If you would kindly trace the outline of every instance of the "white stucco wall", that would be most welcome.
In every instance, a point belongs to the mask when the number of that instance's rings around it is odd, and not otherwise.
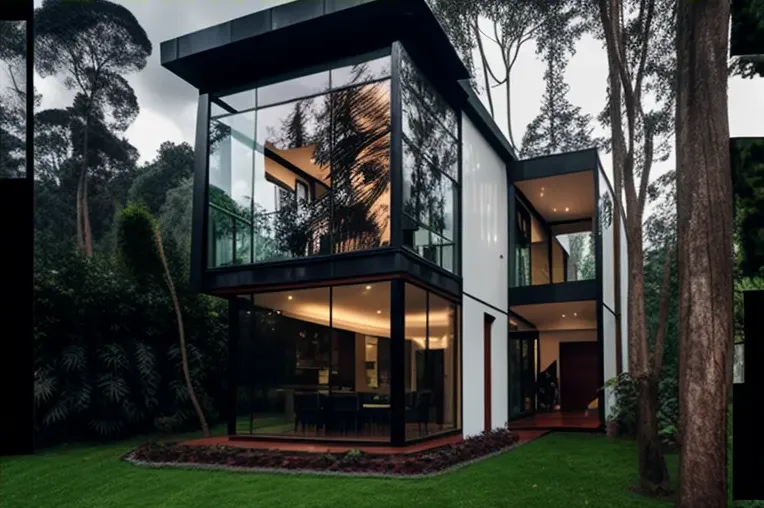
[[[478,434],[484,430],[484,327],[485,313],[495,317],[491,332],[491,407],[492,427],[504,426],[508,417],[508,350],[507,337],[508,281],[507,176],[505,163],[488,144],[468,117],[462,117],[463,160],[462,175],[462,254],[463,298],[462,314],[463,324],[462,349],[463,417],[462,424],[464,437]]]

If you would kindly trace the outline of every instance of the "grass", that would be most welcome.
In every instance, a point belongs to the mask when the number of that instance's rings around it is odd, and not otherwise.
[[[495,507],[510,506],[535,507],[633,507],[672,506],[666,502],[644,498],[631,492],[630,488],[637,481],[635,443],[627,441],[611,441],[601,435],[556,433],[526,444],[512,451],[440,477],[422,480],[340,478],[301,476],[263,475],[205,471],[144,469],[122,462],[120,456],[146,439],[135,439],[117,444],[63,447],[28,457],[5,458],[0,460],[3,507],[12,508],[53,506],[65,508],[153,507],[157,508],[266,506],[275,508],[408,506],[413,507]],[[676,456],[668,456],[668,463],[674,480],[677,462]]]

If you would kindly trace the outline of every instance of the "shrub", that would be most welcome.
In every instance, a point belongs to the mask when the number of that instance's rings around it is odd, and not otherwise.
[[[510,447],[517,443],[518,437],[507,429],[496,429],[464,440],[458,443],[409,454],[395,454],[363,453],[358,450],[351,450],[344,454],[310,453],[270,450],[249,450],[236,447],[189,445],[174,443],[149,443],[130,452],[125,458],[149,463],[203,464],[254,468],[384,474],[389,475],[417,475],[437,472],[467,461],[473,460]]]
[[[175,318],[169,296],[161,289],[137,285],[112,257],[98,254],[89,260],[73,250],[54,261],[38,264],[35,274],[35,418],[38,443],[44,446],[65,440],[119,438],[133,434],[158,430],[171,432],[193,428],[195,422],[181,373]],[[227,307],[223,301],[193,294],[182,283],[178,289],[188,329],[188,345],[192,375],[202,403],[213,418],[224,410],[227,351]]]
[[[613,389],[615,402],[611,409],[610,420],[618,424],[619,435],[624,437],[635,438],[637,428],[637,402],[638,390],[637,381],[627,373],[622,374],[609,380],[605,385]],[[678,392],[678,381],[675,369],[665,369],[659,383],[658,433],[662,444],[669,449],[675,449],[678,444],[678,430],[679,415]]]

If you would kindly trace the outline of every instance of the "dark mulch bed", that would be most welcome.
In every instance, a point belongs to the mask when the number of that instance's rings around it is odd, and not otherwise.
[[[410,454],[398,454],[364,453],[358,450],[352,450],[344,454],[332,453],[315,453],[249,449],[225,446],[204,446],[175,443],[148,443],[133,450],[124,457],[128,461],[142,465],[207,467],[214,466],[234,470],[244,469],[299,472],[303,471],[345,474],[409,476],[429,475],[503,451],[515,445],[519,438],[507,429],[497,429],[465,440],[459,443]]]

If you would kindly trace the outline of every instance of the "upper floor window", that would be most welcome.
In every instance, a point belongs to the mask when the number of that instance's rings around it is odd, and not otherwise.
[[[265,85],[258,88],[212,98],[209,132],[208,264],[210,268],[377,248],[389,245],[390,137],[390,55],[373,55],[336,65],[326,70]]]
[[[416,251],[419,255],[451,272],[459,272],[457,259],[459,235],[459,127],[457,115],[416,68],[407,54],[402,51],[401,74],[403,161],[403,201],[404,246]]]

